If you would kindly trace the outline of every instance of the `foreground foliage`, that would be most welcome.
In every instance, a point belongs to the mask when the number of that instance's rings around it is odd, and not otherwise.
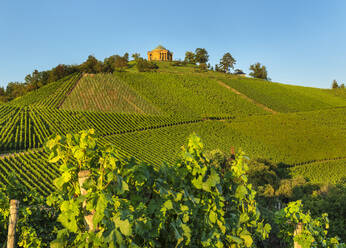
[[[315,219],[311,217],[310,212],[304,213],[303,208],[301,201],[298,201],[289,203],[287,207],[276,213],[276,221],[280,228],[280,238],[281,236],[286,243],[291,244],[293,240],[299,244],[300,244],[302,248],[317,247],[346,247],[344,244],[340,244],[337,237],[328,238],[327,236],[329,227],[328,215],[323,213],[321,217]],[[297,227],[297,225],[301,225],[301,230],[294,235],[295,230]]]
[[[248,183],[246,175],[247,167],[243,154],[239,154],[229,166],[211,165],[213,161],[206,158],[202,151],[203,146],[196,134],[190,137],[188,146],[183,151],[183,159],[174,166],[163,165],[158,171],[151,166],[142,163],[138,164],[133,160],[121,160],[114,149],[110,147],[99,150],[91,130],[77,135],[57,136],[47,143],[47,148],[51,151],[50,162],[64,161],[60,168],[62,176],[55,180],[55,184],[58,190],[55,196],[51,196],[48,200],[50,204],[59,206],[61,213],[58,218],[64,228],[58,231],[57,239],[52,243],[56,247],[77,246],[88,244],[94,247],[112,246],[141,247],[179,247],[183,246],[196,247],[224,247],[224,245],[233,245],[239,247],[252,247],[255,238],[267,238],[270,231],[270,226],[261,222],[255,199],[255,192]],[[78,184],[78,173],[84,170],[90,170],[90,178],[82,185],[87,191],[86,195],[81,194]],[[84,222],[85,215],[93,215],[92,228]]]
[[[259,208],[264,209],[257,204],[255,188],[260,188],[262,177],[252,178],[258,173],[250,172],[243,152],[228,158],[219,151],[203,153],[203,145],[197,135],[191,135],[187,147],[183,148],[181,160],[172,165],[164,164],[159,167],[138,162],[134,159],[123,159],[112,146],[98,147],[93,129],[78,134],[62,136],[58,135],[46,142],[46,148],[49,153],[47,160],[59,166],[60,174],[54,181],[56,191],[48,197],[46,203],[42,197],[31,191],[14,178],[9,178],[7,186],[0,188],[0,239],[6,241],[9,199],[20,199],[19,219],[17,227],[18,243],[19,247],[47,247],[50,242],[50,247],[258,247],[267,247],[268,242],[262,244],[262,240],[269,237],[271,226],[265,223],[260,216]],[[305,247],[346,247],[339,240],[328,236],[328,219],[326,214],[316,218],[311,217],[309,212],[303,212],[301,201],[288,203],[288,206],[275,214],[275,223],[271,221],[271,225],[275,225],[274,235],[281,237],[280,247],[291,247],[294,241]],[[303,224],[302,232],[294,235],[294,231],[298,224]],[[83,173],[86,180],[80,181]],[[255,182],[254,188],[249,182]],[[265,175],[266,180],[273,181]]]

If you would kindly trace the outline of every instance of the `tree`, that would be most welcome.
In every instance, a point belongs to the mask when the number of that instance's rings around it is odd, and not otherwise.
[[[0,87],[0,96],[5,96],[6,94],[4,87]]]
[[[6,92],[7,96],[11,99],[13,99],[20,96],[24,95],[27,91],[25,85],[25,84],[18,82],[9,82],[6,88]]]
[[[159,68],[156,63],[148,61],[142,58],[140,58],[137,62],[136,66],[138,71],[141,72],[151,71]]]
[[[124,69],[128,67],[128,60],[129,56],[128,53],[125,53],[123,56],[115,55],[114,68],[117,70],[123,71]]]
[[[337,81],[335,80],[333,80],[332,87],[334,89],[338,88],[339,87]]]
[[[338,87],[344,89],[345,87],[344,83],[343,83]]]
[[[6,102],[7,101],[7,97],[6,92],[4,88],[5,87],[0,87],[0,102]]]
[[[223,71],[227,73],[230,71],[230,68],[234,69],[234,65],[236,62],[236,61],[230,53],[226,53],[226,55],[225,53],[220,61],[220,64]]]
[[[207,53],[206,49],[202,48],[197,48],[195,51],[195,61],[201,64],[202,63],[207,63],[209,59],[208,51]]]
[[[140,54],[138,53],[134,53],[133,55],[132,53],[132,58],[136,61],[138,61],[139,57],[140,59]]]
[[[82,72],[91,73],[98,73],[102,71],[102,63],[95,58],[94,56],[90,55],[89,55],[87,60],[82,64],[81,63],[80,68]]]
[[[129,54],[126,52],[123,57],[123,58],[127,63],[129,60]]]
[[[200,63],[198,67],[198,70],[201,72],[207,72],[208,70],[208,66],[204,63]]]
[[[115,55],[109,57],[104,59],[102,71],[107,73],[111,73],[114,72],[115,68],[114,67],[115,59]]]
[[[187,63],[191,64],[195,64],[196,62],[195,58],[195,54],[193,52],[189,51],[188,50],[185,54],[185,59],[183,60]]]
[[[54,82],[69,75],[78,71],[80,71],[79,70],[78,66],[68,65],[62,64],[60,64],[54,68],[48,73],[49,77],[48,82]]]
[[[268,77],[266,67],[258,62],[258,63],[249,66],[251,67],[249,68],[252,72],[249,73],[249,75],[255,78],[263,79],[268,80]]]

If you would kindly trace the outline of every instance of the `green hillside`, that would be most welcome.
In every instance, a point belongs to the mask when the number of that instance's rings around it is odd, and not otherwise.
[[[174,162],[179,156],[181,146],[185,144],[187,137],[194,132],[201,136],[206,150],[220,149],[228,154],[231,148],[245,151],[250,158],[261,158],[289,169],[292,176],[301,175],[316,183],[336,183],[346,176],[346,99],[342,90],[336,91],[287,85],[209,71],[204,73],[198,72],[194,66],[173,67],[170,63],[160,62],[158,72],[137,73],[132,67],[125,72],[110,74],[81,75],[75,74],[57,82],[50,84],[6,104],[0,104],[0,153],[0,184],[6,184],[9,174],[14,172],[22,183],[32,189],[36,188],[45,195],[52,191],[52,180],[59,175],[55,167],[46,162],[47,155],[42,148],[47,137],[56,134],[75,133],[85,129],[94,128],[102,145],[113,143],[124,157],[130,156],[158,166],[163,162]]]

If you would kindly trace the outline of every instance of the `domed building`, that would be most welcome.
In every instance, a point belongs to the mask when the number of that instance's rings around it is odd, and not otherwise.
[[[148,57],[148,61],[156,60],[161,61],[172,61],[173,57],[173,53],[168,50],[164,47],[160,45],[153,50],[147,53]]]

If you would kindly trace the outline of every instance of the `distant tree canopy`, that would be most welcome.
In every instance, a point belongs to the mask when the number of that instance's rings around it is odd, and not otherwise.
[[[261,63],[257,63],[249,66],[251,67],[249,68],[252,72],[249,73],[249,75],[255,78],[263,79],[268,80],[268,78],[267,71],[265,66],[260,64]]]
[[[98,61],[94,56],[90,55],[89,55],[87,60],[83,63],[80,66],[80,70],[87,73],[98,73],[102,71],[102,62]]]
[[[193,52],[189,51],[188,50],[185,54],[185,59],[183,60],[187,63],[192,64],[196,64],[196,60],[195,55]]]
[[[223,72],[228,73],[232,67],[233,70],[234,68],[235,63],[236,65],[236,61],[230,53],[228,52],[229,53],[225,53],[220,61],[220,65],[219,67]]]
[[[111,73],[117,70],[121,71],[128,67],[129,54],[126,53],[122,56],[118,55],[114,55],[104,59],[104,62],[97,60],[93,55],[89,55],[86,61],[79,65],[70,65],[60,64],[50,70],[45,71],[41,71],[35,70],[30,74],[26,75],[23,82],[11,82],[7,84],[6,90],[2,88],[2,92],[0,89],[0,101],[3,102],[9,101],[15,98],[23,95],[31,91],[38,89],[43,86],[52,82],[57,81],[67,76],[76,72],[93,73],[103,73],[101,72]]]
[[[122,71],[126,68],[128,67],[128,60],[129,56],[128,53],[125,53],[124,56],[114,55],[109,57],[104,60],[102,72],[106,72],[111,73],[115,71]]]
[[[136,66],[138,71],[141,72],[145,72],[155,70],[159,68],[156,63],[149,61],[146,60],[142,58],[141,58],[137,60],[137,62]]]
[[[344,83],[343,83],[339,85],[336,80],[333,80],[332,85],[332,89],[336,89],[339,88],[344,89],[345,87]]]
[[[195,51],[195,61],[199,63],[199,64],[203,63],[207,63],[209,59],[209,57],[208,53],[205,48],[197,48]]]
[[[136,61],[140,58],[140,54],[138,53],[134,53],[134,55],[133,53],[131,57]]]
[[[333,80],[332,85],[333,90],[334,89],[339,87],[337,81],[335,80]]]
[[[338,84],[336,80],[333,80],[332,85],[333,90],[334,89],[339,88],[341,88]]]

